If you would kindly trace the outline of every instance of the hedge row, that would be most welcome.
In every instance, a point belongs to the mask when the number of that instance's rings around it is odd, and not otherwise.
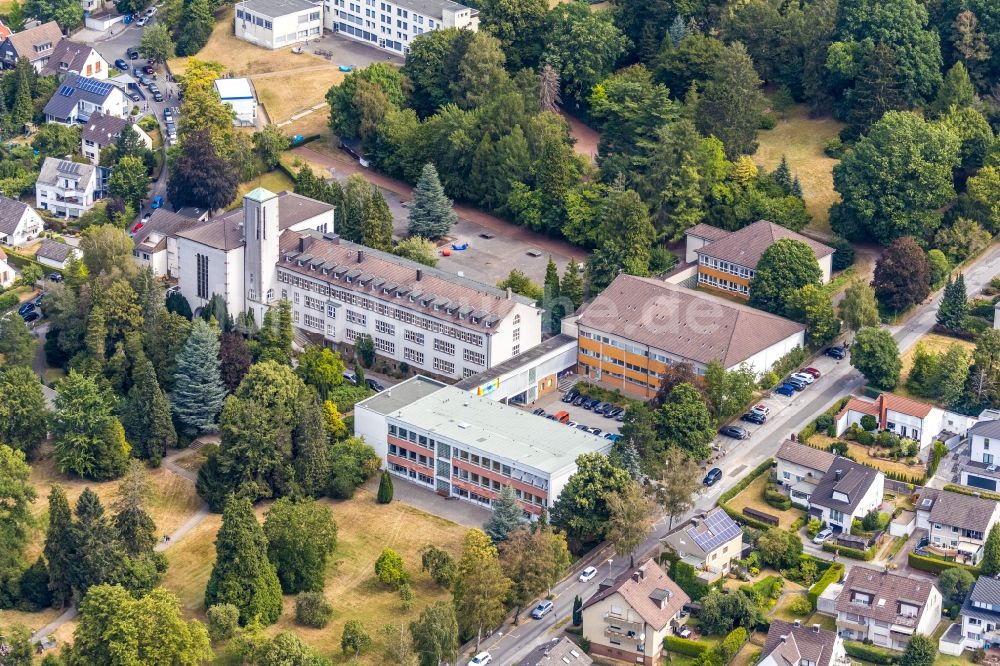
[[[664,640],[664,648],[669,651],[692,657],[699,657],[708,650],[707,644],[674,636],[667,636]]]
[[[845,568],[844,563],[834,562],[829,567],[809,589],[807,593],[807,597],[811,603],[814,610],[817,606],[818,600],[828,586],[839,581],[844,572]]]
[[[724,663],[729,663],[736,655],[747,641],[749,637],[747,630],[741,626],[734,629],[723,639],[718,648],[718,651]]]
[[[873,546],[866,550],[857,549],[835,544],[828,541],[823,543],[823,550],[841,555],[848,558],[865,561],[869,561],[873,559],[877,550],[877,546]]]
[[[984,490],[973,490],[973,489],[955,484],[946,484],[943,489],[947,491],[954,492],[970,496],[976,496],[995,501],[1000,501],[1000,493],[994,493]]]
[[[843,397],[836,402],[830,407],[819,417],[805,426],[798,434],[798,440],[802,443],[807,443],[812,436],[817,433],[819,419],[825,416],[832,418],[842,409],[849,399],[849,397]]]
[[[0,295],[0,313],[2,313],[12,309],[19,303],[19,297],[17,293],[13,292],[8,292]]]
[[[744,477],[740,482],[721,495],[718,502],[721,505],[726,503],[748,487],[757,478],[771,469],[775,462],[774,458],[769,458]]]
[[[960,568],[970,572],[974,576],[978,576],[980,572],[979,567],[971,566],[952,561],[947,561],[919,555],[911,551],[908,555],[908,562],[910,566],[916,569],[936,574],[952,568]]]
[[[766,531],[774,526],[766,523],[743,514],[724,503],[720,502],[719,505],[732,519],[752,528]]]
[[[854,641],[844,641],[844,648],[848,656],[865,661],[886,666],[890,666],[898,663],[900,656],[899,654],[876,646]]]

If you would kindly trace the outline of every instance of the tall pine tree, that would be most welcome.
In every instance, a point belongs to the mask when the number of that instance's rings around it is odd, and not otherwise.
[[[56,411],[52,424],[52,430],[55,436],[56,461],[60,471],[95,480],[108,480],[120,476],[126,468],[129,452],[122,425],[114,415],[115,398],[107,392],[103,391],[94,377],[72,371],[60,383],[57,390]]]
[[[553,333],[559,333],[562,319],[565,315],[565,308],[560,297],[561,286],[557,268],[550,254],[544,280],[544,291],[543,306],[546,311],[546,327]]]
[[[969,308],[965,283],[963,273],[959,275],[953,282],[950,278],[945,288],[937,314],[937,322],[946,328],[956,331],[961,330],[963,321],[967,315]]]
[[[191,331],[187,340],[176,359],[175,387],[170,399],[175,417],[186,435],[192,438],[214,427],[225,396],[225,389],[221,379],[218,330],[197,318],[192,324]]]
[[[60,609],[72,601],[73,571],[76,550],[76,537],[73,527],[72,513],[64,489],[59,485],[53,485],[50,491],[48,502],[48,525],[43,552],[48,565],[49,579],[49,586],[54,604],[58,602]]]
[[[138,358],[134,359],[131,376],[132,386],[122,406],[120,415],[128,441],[132,444],[134,455],[156,466],[165,454],[167,446],[176,446],[177,436],[172,420],[169,401],[158,384],[155,369],[144,353],[139,352]]]
[[[445,194],[434,165],[429,163],[424,166],[415,188],[409,216],[409,234],[432,239],[447,235],[458,217],[452,208],[452,203]]]
[[[492,514],[484,526],[484,531],[494,543],[499,543],[508,538],[509,534],[524,524],[524,511],[519,504],[512,487],[508,485],[501,488],[498,498],[495,500]]]
[[[133,460],[118,488],[116,498],[112,506],[115,511],[114,526],[118,537],[126,553],[133,557],[150,554],[154,551],[156,540],[155,533],[156,525],[145,509],[151,490],[150,484],[143,466],[140,462]]]
[[[364,246],[388,252],[392,250],[393,244],[393,217],[388,205],[380,189],[373,185],[370,190],[370,196],[365,208],[361,231],[361,241]]]
[[[255,619],[266,626],[277,621],[282,609],[282,593],[275,567],[268,558],[266,536],[256,518],[249,500],[230,497],[223,513],[222,525],[216,540],[216,560],[205,593],[205,606],[210,607],[216,604],[227,603],[235,605],[240,611],[240,623],[244,626]]]
[[[74,590],[79,598],[83,597],[91,586],[107,582],[115,581],[122,572],[123,562],[123,554],[114,529],[97,494],[87,487],[80,496],[75,507],[76,521],[73,528],[76,550],[71,570]]]
[[[575,260],[571,258],[564,272],[560,287],[560,293],[562,297],[572,304],[573,312],[581,306],[583,302],[583,288],[580,270],[580,266]]]

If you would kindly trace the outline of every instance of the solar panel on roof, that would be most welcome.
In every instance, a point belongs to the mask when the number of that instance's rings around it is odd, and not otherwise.
[[[58,91],[60,95],[64,96],[69,97],[73,95],[75,90],[73,87],[64,85]]]
[[[704,524],[708,531],[702,533],[693,527],[688,530],[696,542],[704,551],[709,552],[740,534],[740,527],[729,516],[722,511],[717,511],[705,517]]]
[[[60,161],[56,167],[58,172],[66,174],[78,175],[80,171],[81,165],[77,163],[65,161]]]
[[[108,94],[112,88],[111,84],[99,80],[87,78],[80,78],[77,84],[80,89],[87,92],[103,96]]]

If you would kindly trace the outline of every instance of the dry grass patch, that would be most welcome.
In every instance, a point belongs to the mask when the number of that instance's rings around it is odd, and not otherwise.
[[[770,170],[777,168],[783,154],[787,157],[792,172],[799,177],[807,209],[813,219],[808,228],[824,233],[830,233],[828,209],[833,203],[839,200],[839,196],[833,189],[832,169],[838,161],[827,156],[823,151],[826,142],[839,134],[844,125],[829,117],[815,119],[809,118],[807,106],[798,105],[778,121],[774,129],[762,131],[758,134],[759,147],[754,156],[755,161]]]
[[[294,597],[286,596],[284,613],[278,623],[267,630],[272,634],[282,630],[292,630],[321,653],[334,659],[335,663],[379,664],[383,662],[381,638],[377,629],[388,623],[409,624],[429,602],[450,599],[450,592],[435,585],[428,575],[420,571],[420,551],[427,543],[435,543],[457,557],[466,528],[399,502],[383,505],[376,504],[373,493],[362,489],[349,501],[321,500],[331,508],[338,526],[338,545],[331,562],[325,594],[336,610],[332,622],[325,629],[311,629],[294,625]],[[166,551],[170,565],[163,585],[177,594],[186,613],[204,618],[203,595],[215,558],[214,541],[221,522],[221,516],[211,515],[181,541]],[[403,612],[398,593],[378,583],[374,576],[374,562],[384,548],[392,548],[400,554],[411,577],[415,601],[411,610]],[[348,619],[360,619],[375,641],[374,647],[357,662],[341,656],[339,642],[343,627]],[[266,509],[262,506],[257,511],[260,518]]]
[[[252,80],[259,100],[264,106],[272,123],[283,122],[292,116],[325,101],[326,92],[334,85],[340,85],[346,74],[329,64],[317,68],[311,68],[307,71],[288,71],[287,76],[278,75],[253,76]],[[312,113],[326,117],[328,111],[324,109]]]
[[[868,465],[884,472],[888,472],[919,477],[925,473],[925,466],[921,464],[911,466],[899,461],[869,456],[869,447],[851,441],[841,440],[824,435],[816,434],[810,440],[809,445],[825,450],[835,442],[841,441],[847,445],[849,455],[860,463]]]
[[[277,169],[263,174],[260,177],[241,184],[238,189],[238,195],[229,209],[235,208],[242,205],[242,199],[245,194],[258,187],[262,187],[272,192],[278,193],[286,190],[291,192],[294,188],[294,183],[282,170]]]
[[[286,135],[300,135],[305,136],[320,135],[321,138],[307,145],[314,146],[322,141],[332,140],[332,132],[329,126],[329,107],[315,111],[290,122],[281,128]]]
[[[39,496],[33,507],[33,513],[39,520],[39,525],[27,548],[27,558],[32,561],[41,551],[44,539],[44,531],[47,526],[47,497],[53,485],[58,484],[64,488],[71,507],[75,506],[76,501],[85,488],[89,487],[99,496],[107,511],[111,511],[110,505],[114,498],[119,484],[118,480],[98,483],[69,477],[59,472],[51,455],[33,463],[30,480]],[[181,526],[201,505],[193,483],[162,467],[147,472],[153,493],[149,499],[148,510],[157,527],[157,535],[169,534]]]
[[[727,503],[729,507],[742,513],[743,508],[748,507],[779,518],[779,526],[783,529],[789,529],[794,521],[803,515],[801,511],[794,509],[782,511],[764,502],[763,495],[764,489],[769,477],[766,473],[753,481],[748,487]]]

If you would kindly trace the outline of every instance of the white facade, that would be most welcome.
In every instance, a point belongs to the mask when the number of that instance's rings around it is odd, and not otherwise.
[[[193,310],[204,306],[214,294],[222,295],[226,300],[227,304],[235,312],[240,311],[243,298],[244,253],[242,247],[228,250],[209,246],[180,236],[177,244],[180,269],[179,284],[181,294],[187,299]]]
[[[95,202],[97,183],[96,168],[91,165],[83,165],[65,160],[47,157],[44,163],[39,177],[36,183],[36,207],[56,216],[67,218],[77,218],[92,207]]]
[[[236,37],[267,49],[275,49],[314,39],[321,35],[323,26],[322,5],[309,2],[305,0],[248,0],[236,4],[234,23]]]
[[[116,143],[117,139],[117,135],[99,137],[93,134],[89,134],[85,130],[81,137],[81,153],[90,160],[92,164],[97,165],[100,160],[100,154],[103,149]],[[132,128],[137,134],[147,148],[152,149],[152,140],[146,132],[136,124],[132,124]]]
[[[334,32],[394,54],[404,56],[408,53],[412,40],[425,32],[452,27],[478,31],[478,11],[449,0],[398,0],[391,2],[380,0],[325,0],[325,28]]]
[[[866,413],[875,417],[879,430],[887,430],[901,437],[917,440],[920,445],[920,458],[925,460],[927,452],[937,437],[945,431],[962,436],[977,422],[976,418],[954,413],[935,406],[888,393],[884,393],[874,400],[853,396],[837,417],[837,436],[841,435],[854,424],[859,424]]]
[[[33,208],[16,200],[0,195],[0,244],[18,247],[25,244],[37,238],[44,228],[43,221]]]
[[[862,597],[858,592],[845,587],[842,593],[858,599],[856,612],[840,610],[837,616],[838,635],[846,639],[860,641],[869,641],[877,646],[899,651],[904,650],[911,636],[918,634],[928,636],[932,635],[941,619],[942,598],[940,593],[934,585],[928,582],[930,589],[926,604],[922,606],[914,606],[912,611],[917,613],[915,617],[901,613],[894,622],[883,621],[869,617],[867,608],[861,601]]]
[[[234,79],[216,79],[215,87],[223,103],[229,105],[233,110],[235,115],[234,124],[238,126],[255,126],[257,119],[257,101],[250,80],[246,78],[238,78]]]
[[[7,255],[0,249],[0,287],[7,288],[13,284],[16,278],[16,271],[11,265],[7,263]]]
[[[838,527],[845,532],[849,532],[853,519],[862,519],[869,512],[880,507],[883,499],[884,489],[884,475],[880,472],[877,476],[877,481],[868,488],[861,501],[851,513],[842,512],[826,507],[818,507],[815,503],[811,503],[811,507],[821,509],[822,513],[820,519],[823,524]]]

